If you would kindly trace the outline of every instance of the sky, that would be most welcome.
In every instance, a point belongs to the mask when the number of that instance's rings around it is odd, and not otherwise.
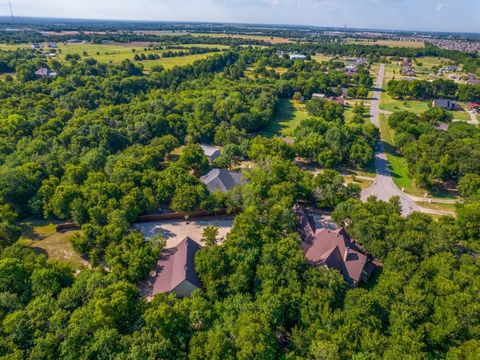
[[[339,27],[384,29],[438,31],[480,32],[480,0],[11,0],[15,16],[54,17],[71,18],[173,21],[197,21],[280,24],[330,26]],[[0,0],[0,15],[9,15],[8,0]]]

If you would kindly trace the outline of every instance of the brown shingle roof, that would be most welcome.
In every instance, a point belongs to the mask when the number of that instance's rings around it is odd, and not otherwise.
[[[153,287],[152,295],[155,295],[159,293],[165,293],[174,292],[175,288],[177,287],[185,281],[189,282],[196,287],[200,288],[202,286],[194,268],[194,260],[196,252],[201,249],[201,246],[191,239],[187,237],[174,248],[164,250],[157,264],[159,271],[155,279]]]
[[[316,230],[314,225],[305,212],[298,204],[294,206],[294,211],[297,215],[300,223],[299,230],[301,236],[303,240],[302,247],[306,258],[313,266],[325,266],[339,270],[347,281],[354,284],[358,283],[362,277],[362,272],[368,262],[367,256],[361,253],[356,245],[349,237],[344,229],[333,230],[325,229]]]

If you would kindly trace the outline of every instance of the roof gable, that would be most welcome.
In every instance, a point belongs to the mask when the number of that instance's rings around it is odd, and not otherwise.
[[[152,294],[165,293],[171,292],[177,287],[185,281],[187,281],[196,287],[200,288],[202,286],[194,268],[194,259],[197,251],[201,249],[201,246],[191,239],[187,237],[174,248],[164,250],[161,257],[158,262],[157,265],[159,271],[155,279]]]

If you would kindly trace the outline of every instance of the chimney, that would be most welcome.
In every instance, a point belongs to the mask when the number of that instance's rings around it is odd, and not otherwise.
[[[343,257],[344,262],[346,262],[348,258],[349,251],[349,247],[346,247],[345,250],[344,255],[344,259]]]

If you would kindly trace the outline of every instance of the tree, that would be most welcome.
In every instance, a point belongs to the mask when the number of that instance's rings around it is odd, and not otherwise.
[[[187,144],[184,149],[178,161],[179,164],[185,168],[194,172],[198,176],[202,175],[206,173],[209,167],[209,163],[208,159],[204,154],[202,149],[200,145],[196,144]]]
[[[206,226],[203,230],[202,241],[208,246],[212,246],[216,245],[219,232],[219,231],[218,227],[214,226]]]

